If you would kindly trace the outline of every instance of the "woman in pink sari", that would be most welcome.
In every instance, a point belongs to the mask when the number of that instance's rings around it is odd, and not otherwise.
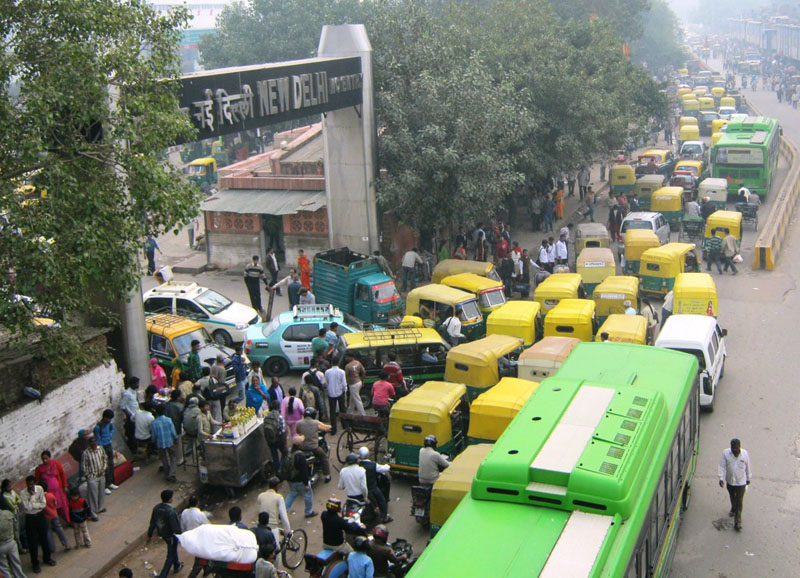
[[[157,387],[159,393],[167,387],[167,378],[165,370],[160,366],[156,358],[151,358],[150,362],[151,378],[151,384]]]
[[[304,406],[301,400],[296,397],[297,393],[297,389],[293,387],[289,389],[289,396],[285,398],[281,401],[281,413],[290,432],[287,438],[292,439],[296,432],[296,424],[303,419],[304,413]]]
[[[48,491],[54,495],[58,514],[68,523],[70,522],[68,503],[66,491],[67,489],[67,479],[62,465],[52,458],[50,451],[46,450],[41,453],[42,463],[35,469],[34,476],[37,485],[44,481],[47,483]]]

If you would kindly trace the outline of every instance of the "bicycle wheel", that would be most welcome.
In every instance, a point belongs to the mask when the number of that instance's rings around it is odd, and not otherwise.
[[[298,568],[304,559],[307,548],[307,533],[302,529],[294,529],[292,534],[284,543],[284,547],[282,553],[282,560],[284,565],[290,569],[294,569]]]
[[[346,430],[341,435],[337,443],[337,448],[336,452],[338,461],[343,464],[345,461],[347,454],[352,452],[355,442],[355,436],[351,430]]]

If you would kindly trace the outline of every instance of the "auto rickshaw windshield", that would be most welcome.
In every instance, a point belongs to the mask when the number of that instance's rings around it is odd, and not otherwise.
[[[476,299],[459,304],[457,307],[458,319],[463,322],[468,322],[476,320],[482,316]]]
[[[480,306],[487,308],[502,305],[506,303],[505,295],[502,288],[498,288],[496,289],[492,289],[481,292],[479,296],[480,300]]]

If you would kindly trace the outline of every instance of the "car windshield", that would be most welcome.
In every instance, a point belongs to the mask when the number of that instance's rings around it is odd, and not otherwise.
[[[189,333],[177,337],[173,339],[173,345],[178,355],[181,356],[188,354],[191,350],[191,343],[194,339],[200,341],[201,345],[212,343],[212,341],[205,329],[197,329]]]
[[[378,303],[382,303],[391,301],[398,297],[398,293],[395,285],[393,281],[388,281],[372,287],[372,292],[374,297],[374,301]]]
[[[276,330],[280,327],[279,318],[276,318],[270,322],[262,324],[262,333],[264,337],[268,337],[270,335]]]
[[[681,150],[681,154],[700,154],[702,151],[702,146],[695,144],[690,145],[684,145]]]
[[[477,300],[472,300],[459,304],[457,310],[459,319],[463,322],[469,322],[478,320],[481,316],[481,313],[479,309]]]
[[[490,289],[480,294],[480,306],[485,308],[497,306],[505,304],[506,300],[503,289],[498,287],[494,289]]]
[[[653,227],[650,221],[632,220],[627,221],[623,222],[622,227],[622,233],[630,229],[640,229],[653,230]]]
[[[217,314],[229,307],[232,303],[232,301],[226,297],[212,290],[207,290],[201,294],[195,299],[196,303],[202,306],[212,314]]]

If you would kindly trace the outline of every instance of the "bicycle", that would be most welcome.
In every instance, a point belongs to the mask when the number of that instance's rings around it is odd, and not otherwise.
[[[282,531],[283,536],[280,543],[279,550],[284,566],[293,570],[299,567],[304,559],[307,549],[308,541],[306,532],[302,529],[296,529],[289,532]]]

